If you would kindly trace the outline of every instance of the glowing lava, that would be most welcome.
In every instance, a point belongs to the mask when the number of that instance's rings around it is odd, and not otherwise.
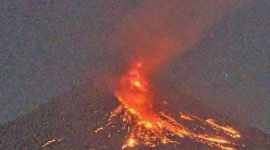
[[[155,147],[161,144],[180,144],[175,139],[187,138],[200,143],[226,150],[236,150],[240,145],[234,142],[241,137],[238,131],[228,126],[221,126],[212,119],[203,120],[196,116],[181,112],[180,113],[180,118],[183,123],[180,123],[168,114],[164,112],[158,112],[153,109],[153,96],[151,88],[144,72],[142,63],[139,62],[134,64],[129,71],[121,77],[118,88],[115,92],[115,95],[122,104],[112,111],[108,121],[110,122],[105,126],[111,126],[114,119],[120,117],[122,121],[122,129],[128,131],[127,138],[122,147],[122,149],[134,147],[140,145]],[[193,127],[189,126],[185,126],[184,122],[192,122],[197,125]],[[204,133],[206,128],[210,129],[213,131],[209,133]],[[103,130],[105,128],[101,127],[96,130],[96,132]]]
[[[121,77],[118,88],[117,89],[115,93],[116,96],[121,103],[130,111],[143,118],[145,118],[152,119],[153,115],[153,108],[152,103],[153,99],[149,84],[146,78],[144,77],[146,76],[143,71],[143,64],[139,62],[138,62],[125,74]]]

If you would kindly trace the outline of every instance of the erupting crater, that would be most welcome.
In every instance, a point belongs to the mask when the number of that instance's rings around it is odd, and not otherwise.
[[[241,137],[240,133],[235,129],[226,125],[221,125],[212,119],[207,119],[205,120],[193,115],[179,111],[179,118],[175,119],[168,113],[155,110],[153,106],[153,91],[150,84],[144,69],[144,64],[141,62],[137,62],[132,64],[129,70],[121,76],[119,83],[115,91],[115,95],[121,103],[115,110],[113,110],[108,118],[108,124],[95,130],[96,133],[107,127],[112,127],[116,118],[120,118],[122,121],[122,130],[128,130],[127,137],[122,147],[124,149],[141,145],[151,147],[155,147],[161,144],[180,144],[179,141],[183,138],[187,138],[195,142],[197,142],[221,149],[226,150],[235,150],[243,146],[245,146],[237,142]],[[186,126],[185,122],[193,122],[197,126]],[[209,128],[212,132],[208,133]]]

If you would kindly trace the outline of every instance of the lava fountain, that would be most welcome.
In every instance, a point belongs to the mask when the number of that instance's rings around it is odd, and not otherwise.
[[[121,104],[114,110],[113,110],[108,118],[108,125],[99,128],[94,132],[98,132],[102,130],[106,127],[111,127],[117,117],[122,120],[122,129],[128,131],[127,137],[122,147],[124,149],[141,145],[149,147],[155,147],[161,144],[179,144],[178,140],[174,139],[188,138],[193,141],[208,145],[214,147],[226,150],[233,150],[237,149],[241,146],[244,146],[236,142],[241,136],[239,132],[230,126],[225,126],[218,124],[215,120],[211,119],[204,120],[196,116],[181,112],[179,117],[182,121],[193,122],[197,124],[201,128],[210,128],[215,132],[205,133],[203,131],[199,131],[196,127],[192,128],[181,123],[175,119],[169,114],[162,111],[155,110],[153,104],[153,91],[151,90],[151,86],[144,71],[144,64],[141,62],[137,62],[132,64],[129,70],[123,74],[119,81],[118,87],[115,91],[115,95]]]
[[[115,97],[119,100],[120,104],[116,109],[112,111],[108,118],[108,124],[96,130],[96,132],[103,130],[106,127],[114,127],[116,122],[120,119],[122,123],[122,130],[128,132],[122,147],[123,149],[138,146],[156,147],[162,144],[180,144],[181,139],[187,139],[217,148],[228,150],[236,149],[242,146],[237,142],[241,137],[240,133],[232,127],[226,125],[222,125],[211,119],[204,119],[187,113],[181,112],[178,118],[174,116],[166,111],[156,109],[153,102],[156,102],[154,89],[150,83],[149,77],[156,73],[156,70],[162,66],[167,61],[178,55],[183,54],[199,41],[203,34],[222,17],[226,14],[228,9],[233,11],[236,1],[212,0],[181,0],[163,1],[151,1],[143,2],[133,11],[123,18],[122,22],[116,30],[115,35],[110,38],[113,48],[120,51],[123,56],[127,56],[126,61],[135,60],[129,65],[127,70],[121,75],[114,90]]]

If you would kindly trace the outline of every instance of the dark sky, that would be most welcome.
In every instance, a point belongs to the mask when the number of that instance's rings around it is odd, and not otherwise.
[[[121,60],[116,52],[111,51],[105,39],[110,36],[123,17],[138,6],[138,1],[130,0],[104,1],[105,0],[79,1],[18,1],[2,0],[0,4],[0,124],[3,124],[33,110],[40,105],[62,94],[77,85],[117,69],[121,65]],[[230,15],[225,17],[213,26],[204,36],[197,45],[192,48],[183,56],[176,57],[163,67],[156,76],[159,80],[193,96],[213,107],[227,113],[233,117],[270,133],[270,29],[270,2],[261,1],[240,6]]]

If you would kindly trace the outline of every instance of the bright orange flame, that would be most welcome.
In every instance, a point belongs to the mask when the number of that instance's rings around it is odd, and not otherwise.
[[[151,116],[153,112],[152,103],[152,95],[150,90],[149,89],[149,84],[145,77],[143,76],[142,67],[142,63],[139,62],[134,65],[126,74],[124,74],[120,80],[118,89],[115,93],[116,96],[126,108],[128,108],[134,110],[140,115],[146,118],[147,116]]]
[[[159,143],[166,144],[170,143],[174,144],[179,142],[173,140],[172,137],[187,138],[210,146],[214,146],[221,149],[228,150],[234,150],[240,145],[235,143],[231,140],[235,138],[240,138],[240,133],[231,127],[219,125],[212,119],[204,120],[192,115],[185,114],[180,111],[180,117],[185,121],[197,123],[200,128],[211,128],[217,135],[202,133],[198,132],[196,127],[192,129],[181,124],[169,115],[163,112],[159,113],[154,111],[152,106],[153,98],[151,88],[147,79],[143,71],[143,64],[139,62],[134,65],[128,72],[121,77],[118,88],[115,93],[116,96],[121,103],[122,104],[113,111],[112,110],[107,126],[111,124],[112,119],[118,116],[122,117],[123,125],[123,129],[128,129],[128,137],[124,144],[121,149],[123,149],[136,146],[140,144],[151,147],[156,147]],[[103,130],[103,127],[96,129],[96,132]],[[220,136],[223,132],[225,135]]]

